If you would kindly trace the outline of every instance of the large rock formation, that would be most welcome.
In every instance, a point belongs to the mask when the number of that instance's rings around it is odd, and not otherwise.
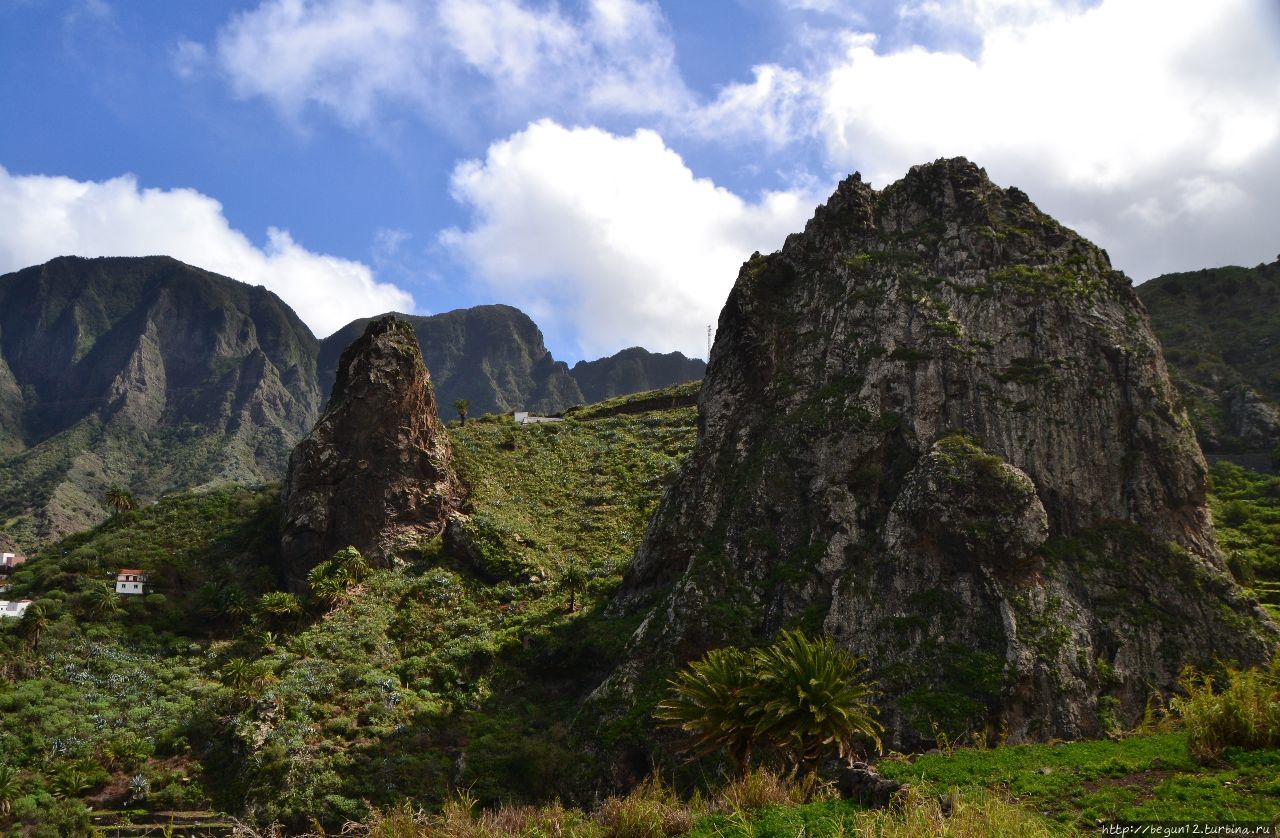
[[[701,399],[699,440],[678,481],[665,496],[612,610],[647,614],[622,665],[596,695],[652,701],[668,668],[723,643],[750,644],[790,624],[828,633],[869,661],[882,693],[892,745],[903,749],[933,737],[934,725],[950,734],[1003,730],[1011,741],[1096,735],[1115,722],[1134,722],[1152,691],[1171,689],[1183,664],[1256,663],[1269,656],[1277,631],[1226,574],[1205,501],[1205,466],[1143,310],[1126,277],[1112,269],[1105,253],[1039,211],[1019,189],[1000,189],[970,162],[958,158],[916,167],[902,180],[878,192],[853,174],[779,252],[747,261],[723,310]]]
[[[290,450],[314,422],[320,399],[315,377],[316,340],[294,312],[272,293],[163,257],[86,259],[66,257],[0,277],[0,518],[13,537],[31,546],[105,520],[104,490],[116,484],[145,497],[215,483],[260,483],[280,478]]]
[[[398,551],[413,548],[441,533],[450,512],[457,508],[463,492],[454,472],[448,439],[438,418],[434,390],[411,324],[390,315],[370,322],[363,335],[342,353],[328,409],[308,436],[292,451],[284,493],[284,517],[281,553],[286,579],[297,590],[311,568],[348,545],[356,547],[375,565],[389,566]]]

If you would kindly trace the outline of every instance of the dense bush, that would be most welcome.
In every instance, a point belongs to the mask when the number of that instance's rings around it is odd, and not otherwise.
[[[1171,707],[1184,721],[1190,750],[1198,760],[1213,760],[1229,747],[1249,749],[1280,748],[1280,655],[1276,656],[1269,669],[1227,670],[1225,684],[1216,690],[1214,677],[1189,670],[1184,673],[1181,685],[1186,694],[1171,701]]]

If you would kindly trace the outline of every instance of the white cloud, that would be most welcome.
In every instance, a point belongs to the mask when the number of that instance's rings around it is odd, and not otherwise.
[[[637,343],[653,350],[705,355],[705,328],[714,323],[740,266],[753,250],[773,251],[810,216],[816,198],[791,192],[766,194],[754,204],[692,173],[677,153],[668,148],[658,134],[644,129],[630,136],[617,136],[595,128],[567,128],[545,119],[490,147],[486,158],[459,164],[452,177],[453,196],[472,210],[475,221],[467,230],[452,229],[442,235],[442,244],[476,276],[546,325],[567,326],[578,335],[581,355],[594,358]]]
[[[249,283],[263,285],[283,298],[318,335],[325,336],[353,319],[392,310],[413,311],[413,299],[398,287],[375,281],[370,269],[361,263],[309,251],[294,241],[287,231],[270,228],[265,248],[257,248],[245,235],[230,226],[218,201],[191,189],[140,189],[133,175],[99,182],[84,182],[62,177],[13,175],[0,166],[0,254],[0,272],[14,271],[61,255],[100,256],[168,255],[193,265]]]
[[[767,134],[791,137],[809,135],[823,144],[833,174],[859,168],[877,186],[899,178],[912,164],[961,154],[987,167],[996,181],[1023,187],[1041,206],[1109,248],[1118,266],[1140,280],[1164,271],[1267,258],[1275,250],[1273,226],[1262,209],[1280,204],[1280,20],[1269,0],[918,0],[898,7],[898,28],[884,27],[880,34],[845,30],[842,48],[832,52],[825,38],[814,43],[809,62],[798,71],[776,70],[788,83],[738,93],[743,109],[777,117]]]
[[[264,97],[294,119],[308,106],[320,106],[350,125],[368,125],[385,109],[409,103],[447,125],[466,118],[469,111],[519,118],[551,105],[565,113],[655,114],[680,106],[687,97],[660,11],[647,0],[590,0],[583,15],[569,17],[556,5],[532,7],[518,0],[316,0],[265,0],[255,8],[232,17],[218,34],[215,51],[219,65],[241,97]]]

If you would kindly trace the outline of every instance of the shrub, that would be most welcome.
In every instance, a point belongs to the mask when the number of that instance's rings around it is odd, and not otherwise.
[[[1280,747],[1280,654],[1273,660],[1269,669],[1226,670],[1226,688],[1216,692],[1214,678],[1189,668],[1184,671],[1180,685],[1187,695],[1171,700],[1171,708],[1182,717],[1187,731],[1188,745],[1193,756],[1200,761],[1213,760],[1229,747],[1256,749]]]
[[[682,802],[671,788],[655,777],[650,777],[624,797],[609,797],[594,814],[594,819],[604,830],[607,838],[658,838],[681,835],[691,830],[696,819],[695,809],[701,808],[697,799],[688,804]]]

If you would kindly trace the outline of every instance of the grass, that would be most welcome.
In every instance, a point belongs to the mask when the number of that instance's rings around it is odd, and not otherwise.
[[[1234,576],[1241,584],[1251,588],[1275,619],[1280,620],[1280,477],[1261,474],[1221,460],[1211,468],[1212,493],[1210,499],[1218,540]]]

